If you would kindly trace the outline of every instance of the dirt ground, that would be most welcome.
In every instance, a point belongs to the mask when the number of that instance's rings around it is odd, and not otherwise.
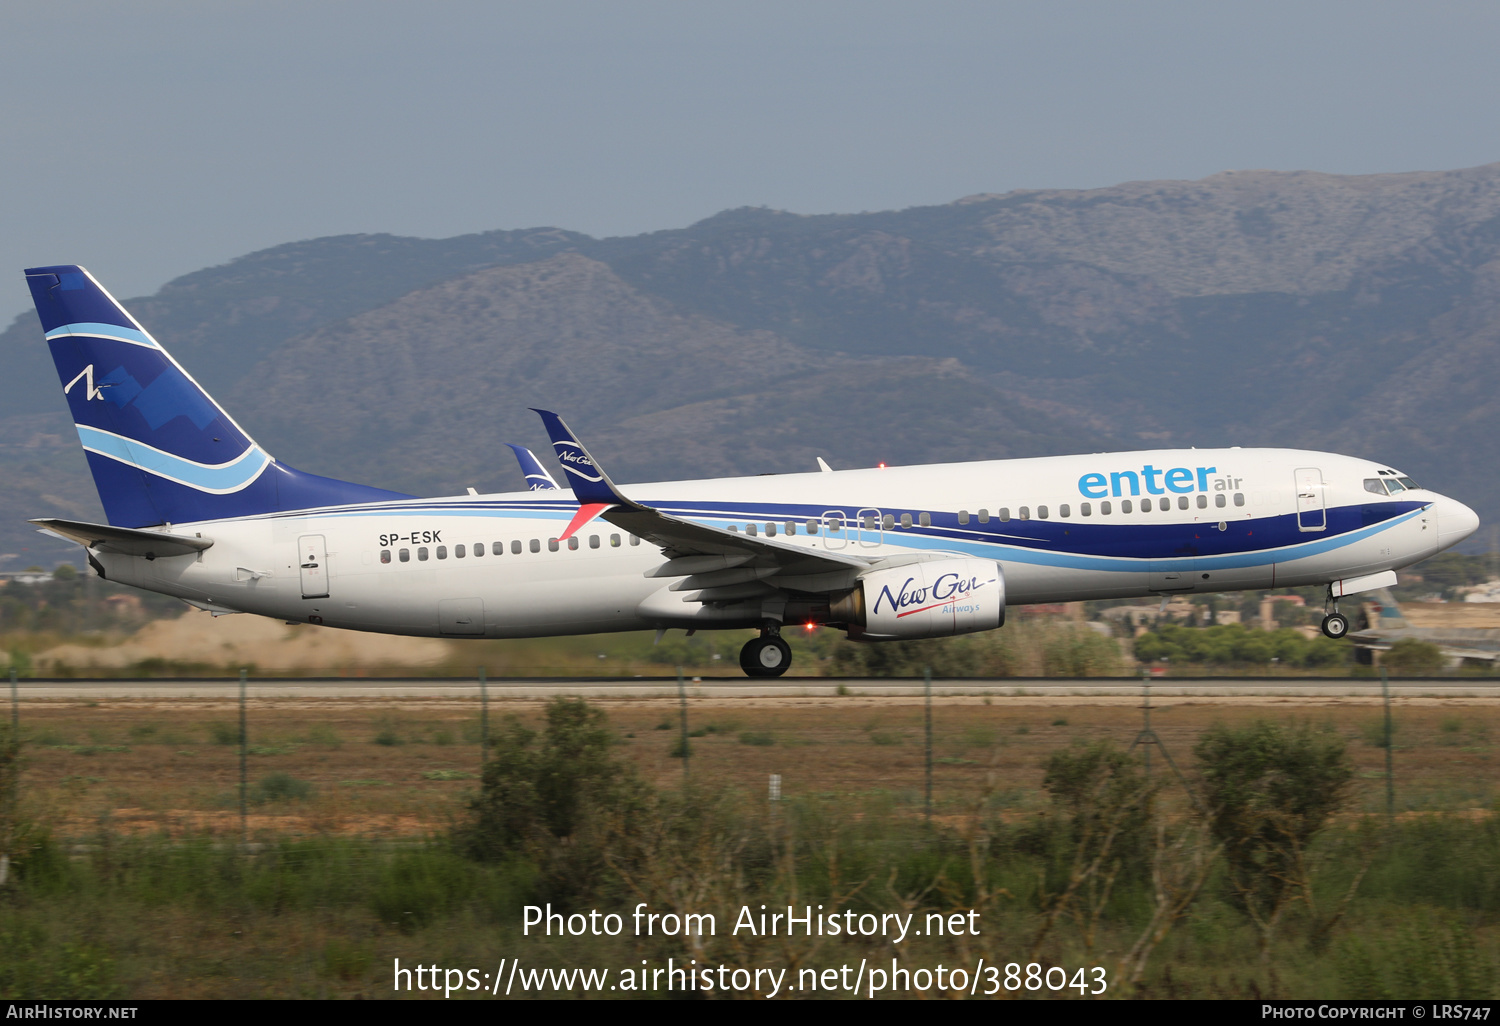
[[[339,834],[406,838],[445,831],[459,818],[476,786],[480,763],[478,703],[453,698],[331,699],[253,699],[248,705],[249,833],[260,837]],[[237,706],[231,701],[197,699],[37,700],[20,707],[26,745],[22,781],[24,808],[68,838],[83,841],[104,826],[134,832],[233,834],[239,832]],[[620,751],[659,787],[679,786],[686,770],[695,782],[764,796],[771,774],[780,774],[785,798],[885,796],[900,806],[920,809],[925,782],[924,708],[920,698],[848,697],[830,698],[698,698],[688,703],[689,763],[668,754],[681,733],[680,709],[673,699],[598,699],[620,740]],[[1003,812],[1021,813],[1042,803],[1043,760],[1060,747],[1104,737],[1128,747],[1143,728],[1139,702],[1128,698],[936,698],[932,710],[934,803],[940,816],[962,816],[982,798]],[[1402,698],[1394,704],[1397,809],[1487,815],[1497,810],[1500,743],[1500,699]],[[1261,719],[1333,729],[1346,737],[1358,771],[1353,813],[1385,809],[1382,713],[1378,698],[1157,698],[1151,721],[1167,753],[1192,777],[1193,746],[1206,727]],[[508,714],[539,727],[543,702],[507,698],[490,702],[492,733]],[[1160,748],[1151,747],[1154,772],[1167,772]]]
[[[220,667],[254,665],[270,671],[316,667],[358,668],[386,666],[421,667],[436,666],[450,656],[449,643],[441,640],[361,633],[307,625],[290,625],[265,617],[249,615],[214,616],[206,611],[191,610],[176,618],[152,621],[120,643],[104,646],[66,644],[38,653],[34,662],[47,673],[66,667],[74,670],[117,669],[152,659],[200,663]]]

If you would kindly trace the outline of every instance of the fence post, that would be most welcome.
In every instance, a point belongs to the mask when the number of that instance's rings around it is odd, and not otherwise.
[[[239,762],[239,807],[241,824],[242,846],[248,846],[247,803],[247,751],[248,743],[246,701],[247,669],[242,667],[239,671],[239,739],[240,743]]]
[[[1384,732],[1386,795],[1388,825],[1394,825],[1393,742],[1393,726],[1387,670],[1382,665],[1381,674],[1384,714]]]
[[[685,694],[684,675],[680,665],[677,669],[677,680],[680,708],[680,736],[684,773],[684,781],[687,781],[689,774],[689,744],[687,706]]]
[[[480,743],[481,747],[481,780],[483,775],[484,768],[488,763],[489,729],[487,691],[487,672],[485,667],[481,666],[478,670],[481,707]]]
[[[933,769],[932,700],[932,677],[930,665],[924,667],[925,740],[925,815],[927,823],[930,827],[932,813]]]

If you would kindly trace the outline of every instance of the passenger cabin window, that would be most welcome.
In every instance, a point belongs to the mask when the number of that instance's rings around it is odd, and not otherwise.
[[[1364,479],[1363,484],[1365,490],[1376,495],[1385,496],[1387,492],[1380,478],[1371,478],[1369,479]]]
[[[977,516],[980,524],[987,524],[990,518],[988,509],[981,508],[978,512]]]
[[[967,525],[969,522],[969,513],[965,510],[959,510],[957,517],[960,526]]]
[[[1061,504],[1059,507],[1059,516],[1062,518],[1070,518],[1070,504]]]
[[[591,535],[589,541],[589,545],[591,549],[598,549],[600,546],[600,539],[598,535]]]
[[[1122,499],[1121,508],[1122,513],[1127,514],[1132,513],[1133,509],[1132,499]]]
[[[632,546],[638,546],[640,543],[640,538],[632,534],[628,537],[630,538],[629,543]]]
[[[1152,500],[1149,498],[1143,498],[1140,503],[1141,512],[1149,512],[1153,510]]]
[[[891,514],[885,514],[882,520],[883,526],[885,530],[893,530],[895,525],[895,517]]]
[[[1010,512],[1008,508],[1003,507],[998,510],[998,518],[1002,523],[1009,522],[1010,518]]]
[[[1222,508],[1226,506],[1227,502],[1225,495],[1223,493],[1219,493],[1214,496],[1216,508]]]
[[[1044,505],[1039,505],[1037,509],[1037,517],[1044,520],[1049,518],[1048,506]]]
[[[767,537],[775,537],[778,532],[777,525],[773,522],[769,522],[765,524],[765,530]]]
[[[426,561],[430,558],[429,549],[424,546],[417,548],[417,557],[418,561]]]
[[[1202,509],[1207,508],[1207,495],[1203,493],[1199,493],[1196,497],[1196,502],[1197,508]]]
[[[513,540],[511,543],[511,550],[512,554],[520,554],[522,551],[522,542],[519,540]]]
[[[454,549],[454,554],[456,558],[465,558],[467,551],[466,546],[462,544],[457,544]]]
[[[383,549],[380,553],[380,563],[387,564],[391,562],[391,550],[387,549]]]
[[[1080,515],[1084,517],[1088,517],[1092,515],[1092,507],[1090,502],[1084,502],[1080,504]]]
[[[448,556],[447,546],[443,545],[436,546],[436,558],[440,560],[445,560]]]
[[[1030,520],[1030,512],[1029,507],[1023,506],[1019,508],[1018,515],[1020,520]]]
[[[578,537],[576,535],[568,538],[568,549],[576,551],[580,545]]]
[[[621,539],[619,534],[610,534],[610,543],[611,547],[620,547]]]
[[[549,552],[555,552],[559,551],[559,541],[556,537],[547,539],[547,544]]]
[[[529,543],[529,548],[532,553],[539,553],[541,549],[540,539],[531,539]]]
[[[758,535],[758,529],[756,524],[751,523],[746,525],[745,532],[748,535],[753,537]]]
[[[930,514],[926,512],[919,513],[919,524],[923,527],[931,527],[931,518]]]
[[[900,518],[900,524],[903,529],[908,529],[912,527],[913,521],[910,513],[903,513]]]
[[[784,526],[786,535],[791,536],[795,536],[797,526],[795,522],[787,522]]]
[[[410,550],[406,548],[401,548],[398,553],[399,560],[404,563],[410,561]]]
[[[1100,503],[1100,511],[1101,515],[1111,515],[1112,511],[1112,505],[1110,501],[1106,500]]]
[[[1178,508],[1184,510],[1189,509],[1189,501],[1187,496],[1183,495],[1178,497]]]
[[[1243,507],[1245,504],[1245,499],[1243,493],[1234,493],[1234,505],[1238,507]]]
[[[814,520],[807,520],[805,526],[805,530],[808,535],[816,535],[818,532],[818,521]]]

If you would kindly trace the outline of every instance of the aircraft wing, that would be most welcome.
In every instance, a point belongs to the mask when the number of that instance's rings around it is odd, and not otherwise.
[[[668,562],[649,573],[653,577],[685,577],[672,590],[706,589],[704,601],[716,601],[715,590],[761,582],[774,587],[819,592],[851,587],[856,575],[872,567],[872,560],[836,552],[809,549],[770,538],[755,537],[697,523],[647,507],[624,496],[562,420],[551,411],[534,410],[542,417],[581,509],[561,538],[565,539],[597,516],[661,548]]]
[[[82,544],[87,548],[108,552],[151,558],[184,555],[205,550],[214,544],[213,540],[199,535],[191,536],[160,533],[152,531],[102,525],[51,518],[29,520],[46,533]]]
[[[558,490],[558,485],[530,449],[511,443],[504,443],[514,452],[530,490],[535,491]]]

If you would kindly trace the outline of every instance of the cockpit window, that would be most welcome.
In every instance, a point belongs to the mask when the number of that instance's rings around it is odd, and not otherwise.
[[[1368,492],[1378,495],[1383,495],[1387,494],[1381,478],[1369,478],[1363,480],[1364,489]]]
[[[1402,476],[1397,480],[1408,489],[1415,490],[1419,488],[1419,487],[1411,478]]]
[[[1399,480],[1395,478],[1387,478],[1383,480],[1392,495],[1406,490],[1404,484]]]

